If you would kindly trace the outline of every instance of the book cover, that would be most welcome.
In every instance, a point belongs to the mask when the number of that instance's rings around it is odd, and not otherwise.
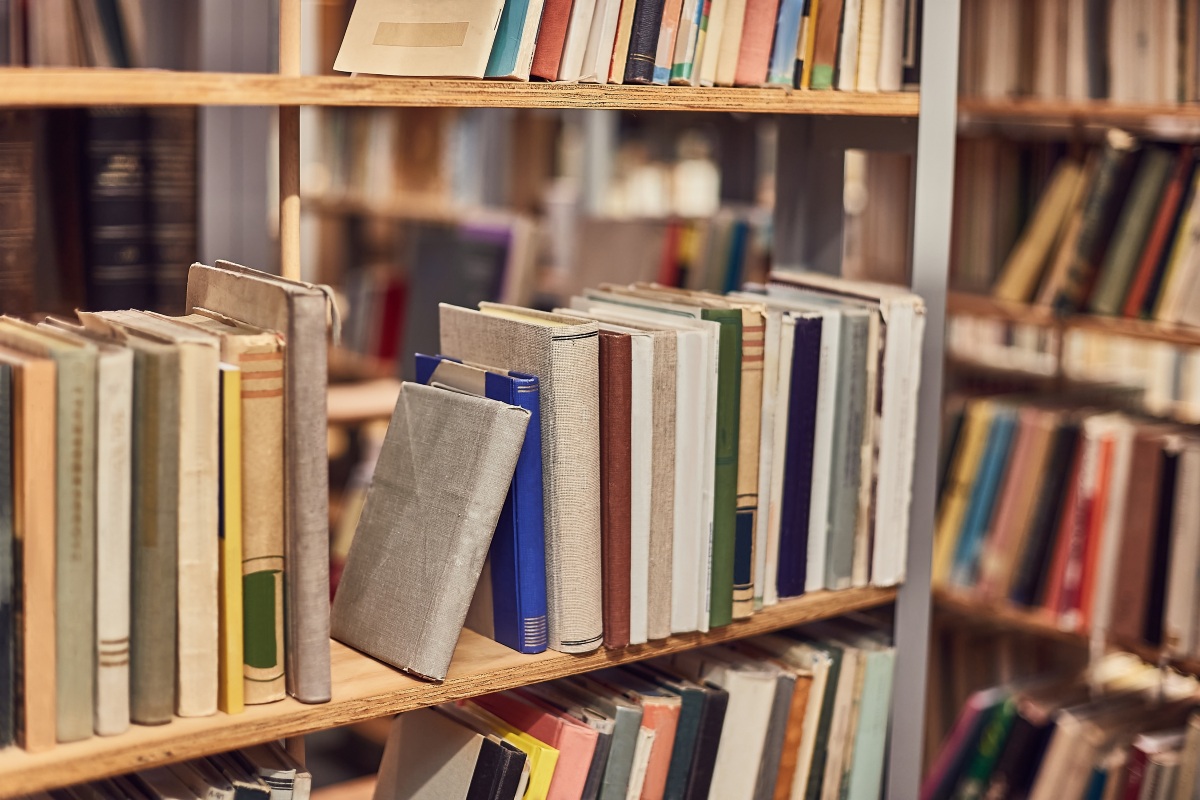
[[[700,29],[706,0],[684,0],[681,10],[679,29],[677,35],[670,76],[670,85],[690,85],[692,76]]]
[[[793,340],[786,415],[786,443],[782,481],[793,490],[782,493],[779,530],[778,593],[780,597],[793,597],[804,593],[807,580],[814,458],[813,453],[816,433],[818,394],[821,385],[820,356],[822,346],[823,322],[819,315],[787,315],[794,320]]]
[[[631,376],[630,429],[631,455],[630,508],[630,644],[643,644],[648,641],[651,595],[655,593],[661,624],[662,607],[667,596],[660,588],[651,584],[651,563],[655,556],[651,534],[652,477],[653,471],[653,412],[651,395],[654,370],[652,337],[642,332],[631,332]],[[664,565],[658,565],[660,574]]]
[[[639,797],[645,800],[661,800],[664,795],[682,707],[681,697],[676,693],[640,676],[636,673],[618,668],[602,670],[596,673],[596,679],[618,691],[628,700],[641,706],[643,711],[642,728],[653,731],[654,736]]]
[[[624,83],[628,62],[634,18],[637,7],[637,0],[621,0],[620,12],[618,17],[614,43],[609,62],[608,83],[620,84]]]
[[[665,0],[637,0],[631,27],[629,47],[624,75],[624,83],[643,84],[653,83],[659,36],[661,30]]]
[[[243,675],[244,653],[242,571],[243,558],[242,433],[242,372],[236,365],[221,363],[220,371],[219,529],[219,573],[220,591],[218,597],[218,709],[227,714],[236,714],[244,711],[245,699]]]
[[[607,648],[625,647],[630,643],[631,585],[631,491],[632,459],[630,426],[632,410],[631,339],[630,335],[600,330],[600,456],[603,605],[604,609],[604,643]]]
[[[567,37],[574,0],[545,0],[531,71],[532,76],[552,81],[557,78]]]
[[[1129,501],[1126,505],[1123,531],[1115,583],[1111,627],[1112,635],[1128,641],[1140,641],[1144,633],[1153,567],[1158,519],[1161,512],[1156,502],[1163,485],[1165,458],[1161,433],[1145,428],[1135,435],[1130,471],[1131,481],[1126,491]]]
[[[885,0],[863,0],[861,14],[861,26],[859,36],[859,48],[856,83],[856,90],[862,92],[879,92],[879,71],[882,53],[883,16]]]
[[[334,637],[396,667],[426,679],[444,680],[523,444],[530,412],[492,400],[406,382],[401,390],[332,609],[332,629]],[[470,511],[459,516],[444,516],[440,509],[461,507]],[[443,533],[434,537],[430,530],[440,527]]]
[[[843,18],[840,31],[838,52],[834,79],[836,88],[841,91],[856,91],[860,53],[860,27],[863,5],[863,0],[844,0]]]
[[[683,0],[667,0],[664,5],[661,25],[655,58],[653,83],[657,85],[669,85],[677,37],[681,27],[681,19]]]
[[[766,545],[758,543],[759,473],[764,385],[765,331],[766,321],[765,306],[758,304],[750,306],[738,303],[742,314],[741,375],[739,405],[738,475],[734,565],[733,614],[735,618],[744,618],[753,614],[757,577],[758,548]]]
[[[705,700],[700,719],[695,747],[688,775],[684,798],[688,800],[702,800],[709,796],[718,749],[728,708],[729,694],[725,689],[712,682],[702,681],[697,683],[705,689]]]
[[[682,800],[686,792],[688,779],[695,753],[708,692],[705,688],[662,666],[654,664],[635,664],[625,668],[630,672],[679,697],[680,708],[675,737],[662,796],[664,800]]]
[[[908,17],[905,12],[906,6],[905,0],[884,0],[878,74],[879,91],[890,92],[900,91],[903,85],[906,30]]]
[[[1179,151],[1175,165],[1162,196],[1143,251],[1138,261],[1122,306],[1122,315],[1131,318],[1140,317],[1147,298],[1156,283],[1165,263],[1171,238],[1178,226],[1185,189],[1190,185],[1195,165],[1195,150],[1189,145],[1182,145]]]
[[[741,47],[745,21],[747,0],[726,0],[723,4],[724,22],[722,30],[720,48],[713,84],[720,86],[730,86],[734,85]]]
[[[814,19],[809,23],[814,27],[813,62],[810,86],[806,87],[815,90],[828,90],[833,88],[834,73],[836,66],[839,33],[843,9],[843,0],[821,0],[819,13],[813,12]]]
[[[985,446],[971,493],[954,556],[949,578],[951,584],[966,587],[974,585],[978,574],[979,560],[984,537],[993,515],[998,491],[1008,461],[1016,420],[1015,408],[997,407],[990,423]]]
[[[735,0],[706,0],[706,21],[702,20],[701,35],[704,46],[697,46],[696,67],[693,73],[693,85],[710,86],[715,85],[716,73],[720,58],[728,5]]]
[[[379,797],[467,797],[473,782],[479,760],[488,737],[434,708],[420,708],[397,716],[391,726],[380,765],[375,795]]]
[[[794,79],[794,87],[800,89],[810,89],[813,69],[816,27],[816,23],[820,6],[820,0],[804,0],[804,12],[798,38]]]
[[[582,702],[587,703],[614,720],[613,737],[599,793],[600,800],[625,800],[627,793],[637,740],[643,716],[642,708],[626,699],[618,693],[586,676],[580,676],[563,681],[563,688]]]

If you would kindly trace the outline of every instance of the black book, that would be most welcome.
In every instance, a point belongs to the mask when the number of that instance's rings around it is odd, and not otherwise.
[[[1035,507],[1029,523],[1030,531],[1010,592],[1010,599],[1016,604],[1028,606],[1040,601],[1044,582],[1064,506],[1065,488],[1073,473],[1080,431],[1078,423],[1066,421],[1056,430],[1044,473],[1046,478],[1035,501]]]
[[[484,737],[465,800],[496,800],[514,797],[517,788],[525,759],[525,754],[508,743]]]
[[[1151,570],[1143,629],[1146,642],[1156,647],[1161,646],[1163,637],[1163,619],[1165,608],[1175,494],[1179,456],[1178,449],[1163,449],[1163,459],[1159,494],[1156,506],[1158,510],[1155,528]]]
[[[16,688],[16,583],[18,576],[15,556],[11,422],[12,418],[12,370],[9,364],[0,364],[0,748],[12,745],[15,739],[17,693]]]
[[[787,432],[784,473],[785,483],[791,490],[784,493],[781,509],[777,587],[780,598],[803,595],[807,574],[807,554],[817,399],[821,341],[823,320],[820,316],[796,317],[795,324],[793,357],[790,376],[790,391],[786,422]]]
[[[665,0],[637,0],[633,18],[624,82],[636,84],[649,84],[653,82],[655,60],[660,32]]]

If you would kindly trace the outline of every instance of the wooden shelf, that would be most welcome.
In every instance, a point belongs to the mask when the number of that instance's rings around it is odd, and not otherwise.
[[[312,800],[372,800],[377,782],[377,775],[369,775],[313,790],[311,794]]]
[[[782,603],[707,634],[684,634],[658,642],[616,650],[601,650],[585,655],[568,655],[550,651],[536,655],[522,655],[470,631],[462,633],[447,680],[439,685],[414,679],[336,642],[331,642],[333,687],[333,701],[323,705],[306,705],[289,698],[276,703],[249,707],[242,715],[179,719],[162,726],[135,726],[125,734],[60,745],[47,752],[31,754],[14,747],[0,753],[0,797],[7,797],[128,772],[393,714],[448,701],[484,694],[764,633],[892,603],[897,590],[866,588],[816,593]]]
[[[1121,127],[1140,133],[1170,138],[1200,135],[1200,104],[1123,104],[1106,101],[1048,101],[1029,98],[999,100],[963,97],[959,99],[959,125],[1033,125],[1042,127],[1076,129],[1086,127]]]
[[[178,72],[143,70],[0,68],[0,107],[96,106],[109,105],[219,105],[476,107],[584,108],[893,117],[917,117],[919,104],[918,93],[857,93],[830,91],[797,91],[779,88],[678,87],[503,82],[491,81],[325,76],[284,76],[271,74]]]

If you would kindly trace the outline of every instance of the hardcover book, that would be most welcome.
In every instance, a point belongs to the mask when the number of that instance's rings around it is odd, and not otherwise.
[[[16,707],[18,699],[17,663],[18,655],[17,620],[17,554],[14,536],[14,517],[13,432],[12,428],[13,404],[12,365],[0,361],[0,748],[12,745],[16,738]]]
[[[515,0],[505,3],[499,20],[496,34],[485,71],[485,78],[505,78],[525,81],[529,80],[538,32],[545,0]]]
[[[219,525],[218,682],[218,709],[227,714],[241,713],[244,709],[244,652],[242,571],[243,553],[242,508],[242,372],[235,366],[222,362],[220,369]]]
[[[602,567],[605,647],[618,648],[630,645],[631,619],[631,495],[632,457],[630,428],[632,409],[632,344],[630,335],[600,330],[600,451]]]

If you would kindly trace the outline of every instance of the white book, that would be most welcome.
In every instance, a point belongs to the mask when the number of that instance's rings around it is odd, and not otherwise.
[[[632,364],[631,399],[631,530],[630,593],[630,644],[641,644],[648,641],[651,541],[650,543],[653,427],[653,339],[648,333],[631,333]]]
[[[1088,45],[1087,34],[1087,27],[1083,22],[1086,18],[1088,0],[1067,0],[1065,10],[1065,24],[1062,31],[1065,37],[1065,49],[1063,39],[1059,39],[1054,43],[1063,60],[1063,93],[1066,99],[1074,101],[1085,101],[1089,99],[1087,52]],[[1060,5],[1056,3],[1048,5]]]
[[[1093,642],[1107,643],[1106,635],[1112,618],[1114,591],[1126,505],[1128,500],[1125,489],[1128,485],[1134,434],[1134,429],[1128,419],[1120,415],[1103,415],[1085,420],[1085,428],[1095,420],[1101,420],[1102,437],[1112,437],[1113,445],[1109,487],[1102,526],[1093,606],[1090,617]]]
[[[646,727],[640,727],[638,732],[626,795],[626,800],[640,800],[646,776],[649,761],[656,735],[656,730]]]
[[[769,554],[768,534],[773,461],[775,438],[777,386],[779,378],[780,334],[782,313],[777,310],[768,309],[765,323],[764,338],[763,392],[760,414],[760,437],[758,487],[758,501],[755,536],[755,568],[754,597],[756,610],[767,604],[768,585],[774,583],[777,566],[777,542],[773,556]],[[767,573],[769,560],[775,562],[768,582]],[[772,605],[777,599],[777,593],[771,589]]]
[[[1187,658],[1200,644],[1196,638],[1196,610],[1198,601],[1197,578],[1200,573],[1200,444],[1196,439],[1179,441],[1179,453],[1171,533],[1171,543],[1164,629],[1164,644],[1171,654]]]
[[[843,15],[840,44],[838,54],[838,78],[836,88],[841,91],[855,91],[857,87],[860,41],[860,27],[863,9],[863,0],[845,0],[843,7]]]
[[[859,675],[864,653],[855,647],[846,647],[843,654],[835,696],[833,713],[829,733],[829,744],[820,800],[839,800],[847,748],[844,744],[851,727],[857,701],[857,691],[861,684]]]
[[[773,430],[772,458],[770,472],[771,483],[768,515],[766,580],[767,584],[764,590],[764,605],[775,605],[778,601],[778,572],[782,511],[789,416],[791,376],[794,348],[795,319],[791,314],[783,313],[780,318],[780,348],[778,360],[778,375],[776,387],[776,414]]]
[[[711,0],[707,27],[704,37],[704,45],[702,51],[697,54],[699,63],[694,70],[694,84],[698,77],[698,84],[704,86],[711,86],[715,85],[726,20],[727,6],[735,0]]]
[[[516,62],[517,66],[515,71],[510,77],[522,81],[529,81],[536,47],[537,37],[544,8],[545,0],[529,0],[526,16],[522,30],[520,45]]]
[[[609,83],[609,73],[621,7],[621,0],[597,0],[579,79],[582,82],[604,84]]]
[[[835,484],[832,473],[834,429],[839,411],[837,404],[838,363],[840,352],[841,312],[830,310],[797,315],[801,317],[821,316],[822,320],[817,397],[814,430],[811,495],[808,525],[808,542],[805,592],[812,592],[826,588],[825,580],[831,530],[830,500]]]
[[[388,0],[359,0],[355,4],[333,69],[344,72],[421,77],[469,77],[480,78],[484,76],[505,0],[417,0],[399,3]]]
[[[858,92],[879,92],[879,68],[882,43],[883,21],[883,8],[885,0],[862,0],[861,27],[859,35],[859,47],[856,86]]]
[[[720,86],[732,86],[735,81],[736,71],[739,58],[745,18],[746,0],[724,0],[723,23],[714,82]],[[710,17],[710,36],[712,28],[712,21]]]
[[[878,74],[878,87],[880,91],[889,92],[899,91],[902,87],[905,27],[905,0],[884,0]]]
[[[584,60],[597,7],[597,0],[575,0],[572,9],[557,78],[561,82],[578,82],[584,70]]]

